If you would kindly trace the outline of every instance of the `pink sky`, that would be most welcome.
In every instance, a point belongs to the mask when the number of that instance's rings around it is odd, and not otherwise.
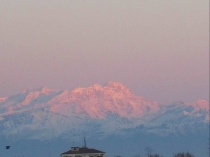
[[[75,0],[68,1],[64,0],[22,0],[18,1],[14,0],[0,0],[0,7],[0,97],[9,96],[21,92],[25,89],[39,88],[41,86],[58,89],[72,89],[76,87],[86,87],[96,83],[100,84],[104,84],[109,81],[118,81],[123,83],[137,95],[143,96],[149,99],[165,102],[172,102],[178,100],[193,102],[199,99],[209,100],[209,0],[204,0],[200,1],[196,0],[131,0],[107,0],[101,1],[93,0],[89,1]]]

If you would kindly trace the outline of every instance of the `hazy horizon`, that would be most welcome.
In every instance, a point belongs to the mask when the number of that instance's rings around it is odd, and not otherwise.
[[[137,95],[142,96],[148,99],[163,102],[170,102],[179,101],[191,102],[201,99],[209,100],[209,1],[205,0],[201,1],[193,0],[160,0],[154,1],[150,0],[140,1],[136,0],[130,1],[122,0],[110,1],[112,0],[100,1],[95,0],[89,1],[74,0],[68,1],[62,0],[58,1],[54,0],[28,0],[12,1],[0,0],[0,67],[1,75],[0,82],[1,86],[0,91],[0,97],[5,97],[21,92],[26,89],[34,89],[43,86],[56,89],[73,89],[77,87],[86,87],[96,84],[104,84],[109,81],[113,81],[120,82],[124,84]]]

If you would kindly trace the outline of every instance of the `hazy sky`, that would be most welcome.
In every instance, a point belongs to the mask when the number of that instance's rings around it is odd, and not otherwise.
[[[21,92],[26,89],[38,88],[44,86],[55,89],[72,89],[76,87],[88,87],[95,83],[104,84],[109,81],[118,81],[123,83],[135,93],[148,99],[164,102],[172,102],[179,100],[191,102],[200,99],[204,99],[208,100],[209,92],[209,0],[0,0],[0,97],[9,96]]]

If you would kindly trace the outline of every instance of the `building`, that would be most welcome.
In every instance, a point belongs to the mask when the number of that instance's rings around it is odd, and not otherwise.
[[[86,146],[82,147],[71,147],[71,150],[68,151],[61,154],[61,157],[105,157],[105,152],[91,148],[86,147]]]
[[[91,148],[88,148],[86,145],[86,139],[84,136],[84,147],[70,147],[72,148],[68,151],[61,154],[61,157],[105,157],[105,152]]]

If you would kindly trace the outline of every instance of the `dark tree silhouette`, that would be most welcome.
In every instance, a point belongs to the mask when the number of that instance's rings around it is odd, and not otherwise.
[[[146,147],[145,152],[145,156],[148,157],[152,157],[152,151],[153,151],[150,147]]]
[[[145,152],[145,157],[164,157],[158,154],[154,154],[151,152],[155,151],[149,147],[146,147]]]
[[[195,156],[188,152],[186,153],[178,153],[173,156],[174,157],[195,157]]]
[[[150,156],[153,157],[164,157],[158,154],[154,154]]]

